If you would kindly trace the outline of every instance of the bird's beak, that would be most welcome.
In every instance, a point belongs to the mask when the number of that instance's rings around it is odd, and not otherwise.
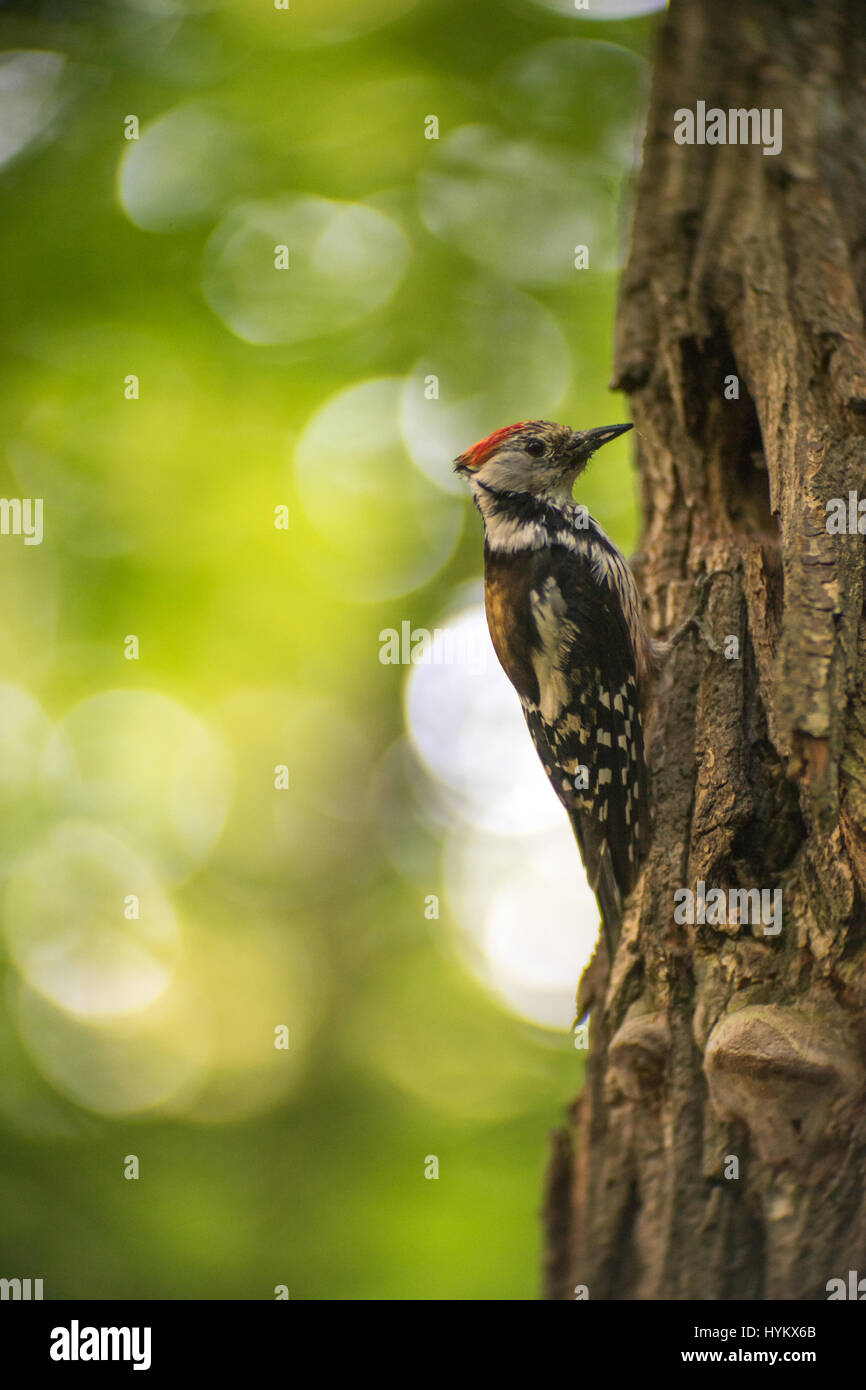
[[[572,431],[572,447],[583,455],[587,457],[600,447],[632,429],[633,425],[628,423],[607,427],[602,427],[586,431]]]

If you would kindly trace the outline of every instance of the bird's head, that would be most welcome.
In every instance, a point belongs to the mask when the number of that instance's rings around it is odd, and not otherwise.
[[[468,449],[455,460],[454,469],[473,489],[495,494],[528,494],[551,500],[570,500],[574,480],[583,470],[595,450],[632,428],[630,423],[579,432],[549,421],[526,421],[500,429]]]

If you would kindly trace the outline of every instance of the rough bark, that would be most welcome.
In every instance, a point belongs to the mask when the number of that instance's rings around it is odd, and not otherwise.
[[[652,626],[664,636],[706,600],[704,619],[668,656],[647,708],[655,824],[653,844],[610,975],[594,1002],[586,1086],[555,1146],[547,1201],[548,1297],[570,1299],[581,1284],[593,1299],[823,1299],[828,1279],[866,1270],[866,642],[863,536],[828,533],[827,500],[866,494],[866,11],[861,0],[727,0],[674,0],[661,31],[630,254],[618,314],[615,382],[630,393],[637,434],[644,535],[638,572]],[[674,921],[674,892],[703,880],[709,887],[782,889],[782,931],[766,936],[761,923],[679,926]],[[768,157],[758,145],[678,145],[673,141],[674,111],[708,107],[782,109],[783,151]],[[738,377],[739,399],[725,399],[725,378]],[[739,656],[724,654],[730,635],[739,639]]]

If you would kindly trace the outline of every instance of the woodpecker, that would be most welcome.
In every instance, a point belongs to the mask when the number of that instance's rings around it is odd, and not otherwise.
[[[644,620],[636,584],[627,561],[599,524],[572,497],[573,484],[597,448],[633,428],[630,424],[580,431],[548,421],[524,421],[496,431],[457,457],[453,468],[468,484],[484,524],[485,609],[492,642],[503,669],[517,692],[528,728],[549,779],[572,824],[587,875],[600,907],[611,962],[619,935],[624,901],[634,885],[649,833],[648,785],[639,702],[640,686],[655,664],[657,652]]]

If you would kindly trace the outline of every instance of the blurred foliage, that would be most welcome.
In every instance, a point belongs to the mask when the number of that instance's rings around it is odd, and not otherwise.
[[[455,452],[510,420],[542,415],[588,428],[624,417],[607,390],[616,275],[624,255],[630,177],[637,157],[652,17],[605,22],[528,0],[292,0],[288,12],[259,0],[0,5],[0,259],[3,265],[2,496],[44,499],[44,543],[0,535],[0,872],[2,876],[2,1275],[44,1278],[46,1298],[269,1298],[280,1283],[296,1298],[534,1298],[538,1288],[540,1194],[547,1132],[581,1082],[569,1032],[531,1022],[494,992],[442,896],[440,918],[429,918],[449,811],[434,799],[403,742],[405,668],[379,662],[379,631],[405,621],[432,629],[481,566],[479,525],[448,473]],[[636,536],[628,444],[611,446],[586,477],[580,496],[626,548]],[[139,1155],[140,1180],[123,1180],[125,1155]],[[575,244],[590,246],[590,269],[574,269]],[[424,1179],[427,1155],[440,1159],[439,1180]],[[274,1048],[274,1028],[285,1024],[291,1047]]]

